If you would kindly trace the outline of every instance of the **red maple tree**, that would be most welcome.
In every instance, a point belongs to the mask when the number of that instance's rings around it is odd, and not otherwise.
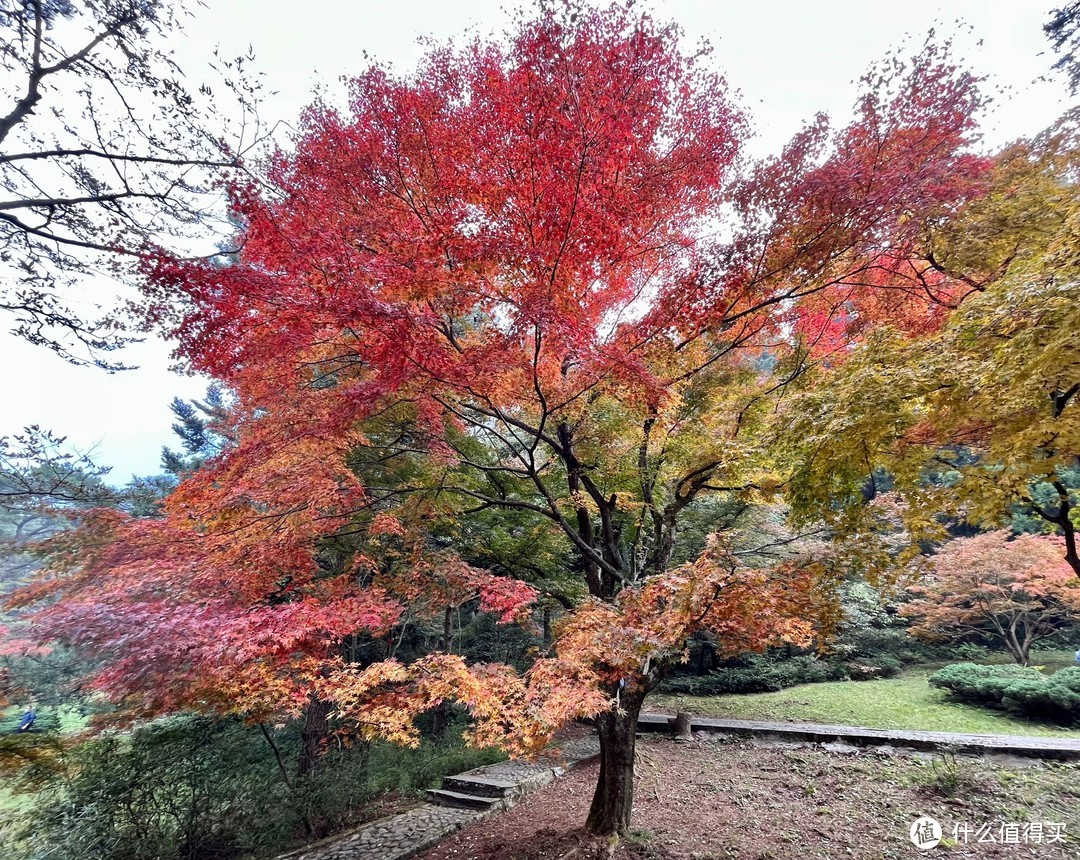
[[[903,613],[915,619],[911,629],[914,634],[932,640],[942,641],[976,633],[1000,639],[1018,665],[1029,666],[1032,647],[1080,616],[1080,581],[1062,556],[1062,541],[1056,537],[1029,535],[1013,536],[1001,530],[949,541],[930,558],[925,579],[909,589],[916,599],[903,607]]]
[[[855,122],[834,135],[820,116],[777,157],[753,166],[739,160],[746,124],[720,77],[678,49],[678,30],[617,7],[519,20],[508,40],[432,49],[414,75],[399,78],[377,65],[352,81],[347,111],[318,103],[306,112],[293,151],[278,154],[262,186],[233,187],[233,208],[245,228],[237,264],[220,268],[162,257],[147,275],[152,320],[169,328],[190,366],[225,382],[236,395],[234,446],[179,487],[159,521],[133,522],[102,513],[74,535],[69,556],[54,553],[53,575],[21,599],[57,599],[40,614],[52,633],[91,648],[108,661],[99,682],[118,696],[138,697],[148,712],[186,705],[281,712],[324,701],[366,733],[410,742],[417,712],[450,698],[470,707],[474,739],[534,752],[570,717],[595,716],[601,744],[601,772],[587,827],[597,833],[625,832],[630,820],[635,722],[646,695],[682,655],[689,634],[707,628],[728,652],[810,639],[829,606],[814,558],[748,565],[739,542],[715,537],[695,562],[672,568],[680,523],[695,500],[712,493],[760,503],[783,484],[770,446],[783,432],[781,394],[812,363],[840,352],[881,315],[909,320],[913,330],[935,324],[923,285],[910,279],[924,227],[979,190],[984,163],[966,151],[978,98],[972,78],[952,71],[931,48],[899,77],[870,79]],[[414,663],[350,664],[339,644],[360,631],[376,637],[394,625],[403,606],[441,588],[463,589],[509,620],[536,595],[527,586],[471,568],[455,556],[427,557],[423,536],[432,516],[462,518],[506,509],[556,532],[576,556],[587,598],[563,620],[553,651],[522,677],[504,666],[469,666],[455,655],[435,654]],[[392,566],[361,550],[336,572],[319,565],[321,542],[344,532],[412,544]],[[363,450],[379,451],[369,462],[416,464],[387,486],[351,464]],[[384,433],[388,415],[407,431]]]

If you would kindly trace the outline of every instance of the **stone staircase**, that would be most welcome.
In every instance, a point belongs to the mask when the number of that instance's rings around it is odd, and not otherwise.
[[[276,860],[406,860],[437,844],[444,837],[473,822],[514,805],[528,792],[547,784],[564,774],[567,770],[599,755],[599,744],[594,735],[562,743],[533,762],[505,761],[446,777],[440,789],[429,790],[427,801],[395,814],[280,856]]]
[[[566,769],[596,756],[599,751],[597,740],[593,737],[576,740],[562,746],[555,755],[543,756],[535,762],[505,761],[445,777],[440,788],[427,790],[427,796],[430,802],[444,806],[486,812],[508,809],[529,792],[545,785],[562,775]]]
[[[429,789],[426,794],[431,801],[442,805],[486,811],[501,808],[509,808],[521,795],[521,791],[517,783],[508,780],[479,776],[472,776],[466,773],[444,778],[441,789]]]

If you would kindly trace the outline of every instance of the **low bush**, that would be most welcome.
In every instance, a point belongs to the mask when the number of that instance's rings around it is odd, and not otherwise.
[[[770,659],[765,656],[755,655],[743,659],[744,665],[716,669],[705,675],[697,676],[675,676],[665,682],[664,688],[665,692],[689,695],[714,695],[771,692],[801,684],[826,681],[845,680],[850,676],[843,662],[821,659],[814,655],[801,655],[783,659]]]
[[[972,663],[960,663],[947,666],[930,676],[928,680],[931,686],[945,689],[960,699],[978,704],[1003,707],[1002,700],[1006,688],[1017,681],[1030,680],[1037,681],[1042,677],[1036,669],[1014,665],[980,665]]]
[[[179,715],[137,728],[128,735],[111,735],[82,743],[68,751],[66,771],[39,788],[33,803],[12,823],[11,842],[4,832],[5,860],[226,860],[243,856],[275,856],[306,838],[327,835],[365,819],[365,806],[383,794],[397,792],[406,794],[437,785],[441,777],[500,759],[498,751],[466,749],[460,736],[465,723],[454,718],[439,740],[425,739],[416,749],[405,749],[381,742],[361,743],[327,752],[316,770],[287,784],[261,730],[238,721]],[[273,731],[287,769],[295,763],[298,746],[298,726]],[[33,739],[39,745],[45,738],[44,733]]]
[[[261,848],[260,839],[281,840],[288,836],[277,832],[279,821],[268,811],[287,807],[286,790],[274,773],[274,764],[263,750],[263,742],[239,723],[180,716],[142,727],[127,736],[113,735],[83,744],[71,751],[70,778],[39,794],[25,824],[33,837],[25,841],[27,858],[142,860],[150,858],[192,858],[222,860]]]
[[[885,656],[879,656],[869,660],[862,659],[853,661],[849,661],[845,664],[850,678],[855,681],[894,677],[902,670],[903,665],[899,660]]]
[[[1006,688],[1002,700],[1006,708],[1029,717],[1067,723],[1080,722],[1080,667],[1071,667],[1059,670],[1049,677],[1042,677],[1037,681],[1019,681]]]
[[[945,667],[928,678],[930,685],[946,690],[960,700],[988,707],[1005,709],[1028,718],[1070,724],[1080,722],[1080,667],[1067,667],[1047,676],[1032,668],[1013,665],[996,665],[986,666],[969,663],[961,663]]]
[[[992,652],[987,646],[969,642],[963,642],[959,644],[951,646],[951,651],[957,659],[968,662],[972,662],[981,660],[984,661],[988,659]]]
[[[748,655],[731,662],[735,665],[719,668],[702,675],[676,675],[664,681],[663,692],[674,694],[702,696],[772,692],[803,684],[847,680],[865,680],[894,677],[903,669],[902,661],[888,656],[864,657],[851,655],[838,649],[836,653],[825,657],[809,654],[790,656],[779,656],[774,654]]]

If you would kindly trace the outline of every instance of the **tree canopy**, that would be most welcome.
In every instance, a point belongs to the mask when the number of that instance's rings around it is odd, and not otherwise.
[[[734,530],[712,537],[695,560],[672,565],[679,530],[696,500],[712,496],[744,505],[776,502],[794,486],[790,454],[808,403],[789,398],[796,387],[851,367],[885,318],[903,338],[935,337],[951,310],[977,291],[926,245],[927,234],[992,188],[994,164],[969,150],[980,100],[975,83],[933,45],[907,62],[894,57],[867,75],[854,122],[837,131],[820,115],[777,156],[754,164],[740,154],[748,124],[704,56],[680,51],[677,28],[615,6],[519,19],[506,39],[432,48],[416,73],[402,77],[376,65],[351,81],[348,109],[317,103],[306,112],[293,149],[276,154],[263,183],[230,186],[243,246],[233,264],[220,266],[160,254],[146,266],[148,319],[176,337],[180,356],[233,391],[230,445],[182,482],[154,520],[101,511],[52,543],[52,572],[20,597],[54,636],[75,642],[102,661],[97,683],[140,715],[188,705],[268,715],[328,704],[363,731],[409,742],[416,713],[451,697],[469,706],[475,739],[532,752],[570,717],[596,716],[602,745],[601,775],[588,824],[597,833],[623,832],[630,824],[634,723],[644,698],[683,653],[688,635],[705,628],[729,651],[811,640],[837,617],[826,548],[797,531],[756,541]],[[497,511],[518,537],[538,530],[569,558],[579,584],[550,651],[522,676],[505,665],[468,665],[458,654],[434,653],[406,665],[392,656],[355,660],[357,642],[385,639],[408,607],[474,601],[506,622],[525,621],[544,581],[527,583],[469,564],[446,536]]]
[[[821,384],[809,379],[792,458],[802,462],[793,484],[792,500],[812,517],[866,519],[863,491],[877,468],[889,473],[906,504],[904,518],[914,538],[910,551],[920,552],[919,539],[942,540],[946,521],[964,521],[977,528],[1000,528],[1022,512],[1064,538],[1063,555],[1075,573],[1080,574],[1077,546],[1077,491],[1074,473],[1080,454],[1080,420],[1075,398],[1080,389],[1080,354],[1074,334],[1078,325],[1076,237],[1078,203],[1075,168],[1078,151],[1075,114],[1068,114],[1052,129],[1030,141],[1019,141],[996,156],[984,177],[985,190],[926,232],[923,269],[910,272],[912,289],[932,289],[922,281],[942,277],[961,291],[963,301],[935,296],[934,301],[948,312],[944,324],[914,338],[902,322],[889,318]]]
[[[1077,617],[1080,612],[1080,582],[1062,558],[1058,539],[1024,534],[1015,538],[1002,530],[949,541],[930,558],[925,580],[911,589],[917,598],[903,607],[903,613],[914,618],[913,633],[931,639],[944,640],[973,633],[984,633],[1001,641],[1018,664],[1028,666],[1032,647]]]

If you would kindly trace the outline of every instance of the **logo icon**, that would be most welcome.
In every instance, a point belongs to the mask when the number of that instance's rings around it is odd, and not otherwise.
[[[909,831],[910,840],[919,850],[928,850],[934,848],[940,843],[943,831],[939,822],[934,818],[927,816],[923,816],[914,821],[911,825]]]

